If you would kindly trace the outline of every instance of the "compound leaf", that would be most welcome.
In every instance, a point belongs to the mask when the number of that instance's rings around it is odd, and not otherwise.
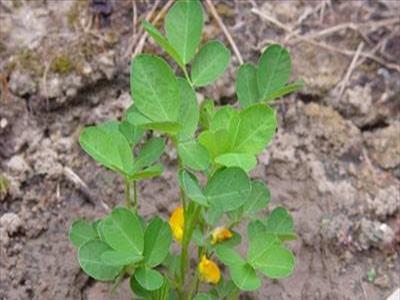
[[[217,156],[214,160],[215,162],[223,166],[228,167],[238,167],[242,169],[247,172],[251,170],[256,166],[257,162],[256,158],[254,155],[245,153],[228,153]]]
[[[146,142],[138,154],[134,163],[134,167],[136,171],[142,169],[142,168],[150,165],[160,158],[160,157],[164,150],[165,145],[164,140],[163,138],[152,138]]]
[[[246,173],[241,169],[237,167],[230,167],[223,170],[216,172],[210,179],[206,187],[204,192],[208,199],[209,203],[216,207],[220,207],[225,212],[231,211],[236,209],[243,205],[246,201],[251,189],[250,181]]]
[[[134,274],[135,278],[140,285],[140,286],[149,291],[153,291],[158,289],[163,285],[164,279],[162,275],[157,271],[152,269],[149,269],[142,267],[138,269],[137,269]]]
[[[107,244],[99,240],[91,240],[82,245],[79,249],[78,254],[78,260],[81,267],[85,273],[97,280],[104,281],[110,281],[114,279],[120,272],[122,270],[122,266],[114,266],[110,264],[103,262],[101,257],[104,252],[112,250]]]
[[[141,113],[154,122],[176,122],[178,115],[181,101],[177,79],[169,65],[162,58],[152,55],[143,54],[135,57],[132,62],[131,69],[131,93],[136,107]]]
[[[178,82],[181,99],[181,105],[178,118],[178,122],[183,125],[180,131],[177,135],[178,141],[184,141],[192,138],[197,128],[199,120],[199,112],[196,95],[193,89],[186,80],[182,78],[178,78]]]
[[[151,220],[145,231],[144,240],[144,257],[146,265],[150,267],[154,267],[158,265],[165,259],[169,252],[169,250],[172,240],[172,236],[170,228],[168,224],[158,217],[156,217]]]
[[[208,154],[207,149],[194,140],[190,140],[190,141],[179,143],[178,148],[178,153],[184,165],[189,167],[197,171],[202,171],[207,169],[209,165],[210,161],[209,152]]]
[[[277,207],[272,211],[268,217],[265,222],[265,227],[267,232],[275,235],[282,240],[291,240],[296,239],[296,235],[294,231],[294,224],[292,216],[288,213],[286,209],[282,207]]]
[[[186,64],[191,61],[200,42],[201,34],[203,26],[203,11],[200,2],[196,0],[178,0],[167,13],[165,21],[165,29],[168,40],[179,55],[185,65]]]
[[[257,69],[254,65],[246,63],[240,66],[237,76],[236,83],[236,91],[241,107],[244,108],[252,104],[258,103],[260,100],[259,90],[257,76]]]
[[[120,172],[127,175],[133,173],[133,156],[130,145],[125,137],[119,131],[115,131],[100,127],[93,126],[84,128],[81,134],[79,140],[81,146],[91,157],[104,166],[112,170]]]
[[[74,246],[78,248],[85,243],[91,240],[97,239],[98,235],[95,229],[92,224],[87,223],[84,219],[79,219],[75,221],[72,223],[69,233],[69,238]]]
[[[102,229],[105,240],[114,250],[125,252],[132,252],[138,254],[143,254],[144,237],[143,230],[139,218],[128,209],[120,207],[121,208],[115,208],[110,215],[105,218],[102,222]]]
[[[287,50],[283,47],[277,44],[275,44],[270,46],[265,50],[260,58],[258,70],[257,74],[259,90],[261,98],[264,99],[268,98],[268,95],[283,87],[288,81],[290,77],[291,73],[291,61],[290,56]]]
[[[217,41],[210,41],[201,47],[194,60],[191,71],[191,78],[194,86],[198,87],[205,86],[215,81],[219,77],[220,77],[227,67],[229,63],[230,59],[230,52],[221,42]]]

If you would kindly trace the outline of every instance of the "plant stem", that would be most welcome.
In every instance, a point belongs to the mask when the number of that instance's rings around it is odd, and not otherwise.
[[[125,204],[128,209],[131,208],[130,193],[130,186],[129,179],[125,177],[124,179],[125,185]]]
[[[138,199],[137,186],[137,182],[135,181],[133,181],[133,185],[134,201],[134,206],[136,212],[138,209]]]

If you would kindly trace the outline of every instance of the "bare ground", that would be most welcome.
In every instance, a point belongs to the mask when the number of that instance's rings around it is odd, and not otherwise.
[[[284,204],[293,214],[299,239],[292,244],[297,260],[295,272],[290,278],[278,281],[265,280],[262,290],[251,295],[243,295],[242,299],[384,299],[398,287],[400,267],[400,206],[400,68],[396,59],[400,56],[399,3],[383,0],[374,2],[342,1],[214,1],[218,12],[231,33],[245,61],[255,61],[263,47],[272,42],[281,42],[291,50],[295,76],[305,79],[306,87],[302,92],[275,103],[279,117],[279,129],[275,141],[259,158],[259,165],[252,175],[267,182],[272,192],[271,208]],[[0,175],[7,189],[0,192],[0,299],[131,299],[126,283],[120,293],[109,295],[109,285],[94,282],[80,271],[74,251],[66,236],[71,222],[78,217],[96,219],[105,213],[100,201],[112,207],[123,200],[121,181],[109,172],[99,167],[83,153],[76,142],[82,126],[121,116],[122,111],[130,104],[129,87],[129,56],[138,47],[139,25],[132,31],[133,7],[132,1],[113,1],[113,13],[107,18],[94,18],[87,1],[14,1],[0,0],[0,79],[2,84],[0,106]],[[166,218],[177,202],[174,153],[169,149],[162,159],[166,167],[164,176],[140,184],[141,210],[146,217],[158,213]],[[221,103],[234,102],[234,80],[238,59],[233,56],[231,68],[215,86],[204,90],[204,94]],[[212,16],[207,16],[205,40],[215,38],[227,40]],[[155,4],[136,2],[137,18],[142,19]],[[70,170],[76,173],[89,187],[85,189],[73,182]],[[145,52],[159,51],[151,41],[143,48]],[[161,1],[155,13],[166,3]]]

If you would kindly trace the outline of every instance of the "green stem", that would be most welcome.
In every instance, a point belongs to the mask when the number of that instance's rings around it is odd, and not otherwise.
[[[125,177],[124,179],[125,185],[125,204],[127,208],[131,208],[130,193],[130,186],[129,179]]]
[[[237,300],[239,296],[239,292],[240,292],[238,288],[235,286],[233,291],[230,291],[232,292],[228,295],[227,300]]]
[[[136,212],[138,209],[138,199],[137,186],[137,182],[135,181],[133,181],[133,189],[134,197],[133,195],[134,199],[134,206]]]

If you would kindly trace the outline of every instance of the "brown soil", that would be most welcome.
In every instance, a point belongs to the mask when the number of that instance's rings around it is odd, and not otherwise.
[[[400,39],[399,14],[399,2],[387,0],[372,2],[344,1],[219,1],[213,2],[233,36],[245,61],[255,61],[262,48],[272,41],[284,43],[292,53],[295,76],[305,79],[306,87],[302,92],[275,103],[279,117],[279,130],[273,143],[259,158],[259,165],[252,175],[267,182],[272,192],[271,208],[282,204],[293,213],[299,239],[291,244],[297,259],[295,272],[290,278],[278,281],[265,280],[263,288],[257,293],[242,296],[243,299],[385,299],[399,286],[400,254],[400,76],[398,63]],[[81,272],[67,234],[71,222],[78,217],[95,219],[104,215],[101,200],[111,207],[123,201],[123,189],[120,179],[97,165],[78,146],[77,139],[82,126],[118,117],[130,103],[128,46],[132,40],[132,1],[113,1],[113,12],[108,19],[94,18],[87,1],[17,1],[0,0],[0,79],[2,84],[0,104],[0,179],[7,188],[6,192],[0,189],[0,299],[14,300],[35,299],[131,299],[126,282],[118,293],[110,295],[108,285],[94,282]],[[147,217],[158,213],[166,218],[177,202],[174,153],[170,148],[162,159],[167,171],[160,177],[140,184],[140,210]],[[232,66],[214,87],[204,89],[204,94],[221,103],[231,103],[235,99],[234,82],[237,59],[233,57]],[[289,29],[303,36],[348,22],[355,24],[370,24],[334,31],[310,41],[296,41],[296,35],[287,40]],[[354,55],[342,50],[354,50],[364,41],[363,54],[373,51],[380,62],[360,56],[341,94],[340,89]],[[205,39],[226,39],[212,17],[207,16]],[[65,168],[72,169],[89,187],[89,194],[73,183]],[[288,30],[282,29],[254,13],[254,9],[280,21]],[[137,3],[138,17],[143,18],[154,3]],[[145,52],[159,51],[151,40],[145,48]],[[336,49],[321,47],[321,43],[332,45]],[[391,20],[386,26],[381,20]]]

